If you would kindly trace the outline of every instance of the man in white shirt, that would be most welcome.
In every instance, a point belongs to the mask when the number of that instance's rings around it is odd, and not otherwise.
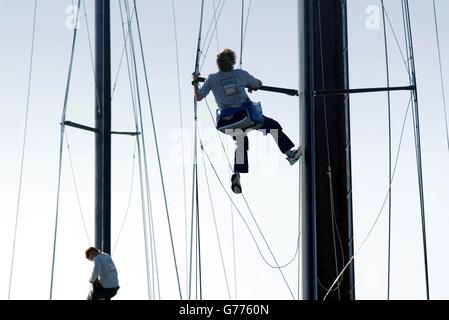
[[[92,283],[92,289],[88,296],[87,300],[109,300],[115,296],[119,288],[118,275],[115,265],[109,254],[102,252],[95,247],[91,247],[86,250],[85,255],[88,260],[94,262],[94,268],[91,276],[88,282]]]

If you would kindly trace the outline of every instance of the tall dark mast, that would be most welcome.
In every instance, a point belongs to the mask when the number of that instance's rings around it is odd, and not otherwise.
[[[300,42],[301,58],[301,84],[304,94],[303,104],[304,116],[304,144],[306,148],[305,161],[305,183],[303,227],[303,289],[304,299],[319,300],[323,299],[332,284],[353,254],[352,188],[351,177],[351,158],[349,100],[349,94],[329,95],[320,92],[327,90],[348,89],[347,13],[346,0],[301,0],[299,9],[301,38]],[[355,300],[354,275],[354,267],[353,262],[346,270],[340,281],[329,294],[327,299]]]
[[[96,247],[109,254],[111,250],[111,186],[111,70],[110,66],[111,62],[110,47],[110,0],[95,0],[95,50],[96,86],[95,97],[96,101],[95,116],[96,131],[95,136],[95,243]]]

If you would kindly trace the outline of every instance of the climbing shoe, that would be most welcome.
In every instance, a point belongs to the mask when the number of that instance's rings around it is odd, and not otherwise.
[[[240,177],[239,173],[234,173],[231,178],[231,184],[232,182],[231,188],[234,193],[238,194],[242,193],[242,190],[240,182]]]
[[[290,150],[286,152],[287,158],[285,158],[289,161],[290,165],[293,165],[298,161],[302,154],[302,148],[300,147],[297,149]]]

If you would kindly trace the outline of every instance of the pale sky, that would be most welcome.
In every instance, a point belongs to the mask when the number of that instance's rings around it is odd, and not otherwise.
[[[59,130],[73,29],[66,28],[67,8],[73,1],[38,0],[36,38],[29,117],[11,299],[48,299],[49,295],[58,170]],[[444,183],[449,176],[446,134],[431,0],[414,0],[410,2],[419,89],[431,299],[447,299],[449,260],[444,245],[449,242],[449,204]],[[0,102],[0,147],[2,158],[0,169],[0,298],[7,300],[25,118],[34,0],[0,0]],[[171,0],[138,1],[153,105],[183,293],[186,289],[186,260],[183,174],[174,33]],[[250,173],[242,177],[242,186],[255,216],[279,263],[284,265],[294,257],[298,230],[298,166],[290,167],[269,137],[254,133],[250,135]],[[386,93],[352,96],[351,101],[351,123],[355,249],[359,247],[378,214],[388,188],[388,142]],[[408,118],[393,188],[392,263],[391,298],[396,299],[425,299],[421,228],[411,114]],[[268,85],[298,88],[297,3],[293,0],[277,2],[260,0],[252,3],[243,55],[243,67]],[[211,169],[207,166],[231,299],[292,299],[278,271],[265,264],[241,218],[232,208]],[[65,144],[53,299],[84,299],[87,295],[92,264],[84,258],[84,251],[89,245],[84,229],[74,186],[68,151]],[[380,6],[380,0],[348,0],[351,87],[385,86],[385,64],[382,28],[367,28],[369,6]],[[113,257],[118,269],[121,288],[115,299],[147,299],[144,244],[137,160],[129,213]],[[190,80],[194,67],[201,1],[175,1],[178,32],[183,118],[185,133],[185,161],[188,215],[191,195],[193,100]],[[155,151],[142,73],[140,72],[156,241],[162,299],[179,299],[178,295]],[[384,212],[373,233],[355,260],[357,299],[385,299],[387,280],[387,211]],[[219,252],[201,155],[199,164],[203,294],[204,299],[229,299]],[[94,85],[84,13],[78,35],[67,119],[92,126],[94,122]],[[89,237],[93,242],[94,210],[94,147],[92,134],[68,127],[67,132],[82,211],[87,223]],[[129,137],[113,137],[113,163],[112,244],[116,241],[128,204],[132,177],[134,140]],[[214,56],[219,49],[230,47],[240,52],[240,0],[226,0],[218,26],[218,39],[214,37],[202,71],[203,76],[216,71]],[[295,143],[299,142],[298,98],[257,91],[250,98],[262,102],[265,114],[279,121]],[[133,131],[133,117],[126,62],[119,76],[113,103],[113,130]],[[229,189],[229,171],[205,103],[199,103],[201,135],[222,179]],[[112,1],[112,69],[115,77],[123,43],[118,1]],[[392,86],[408,85],[407,74],[392,34],[388,27]],[[396,153],[408,96],[402,93],[392,93],[393,152]],[[449,45],[447,39],[448,21],[441,15],[449,9],[447,1],[437,0],[445,82],[449,84],[448,67]],[[400,0],[385,0],[387,10],[404,52]],[[296,298],[298,290],[298,262],[297,258],[283,272]],[[255,235],[258,231],[240,197],[235,200]],[[205,3],[204,33],[213,18],[213,0]],[[86,0],[90,32],[93,37],[93,1]],[[272,262],[261,237],[256,235],[265,257]],[[235,271],[232,238],[232,214],[235,228]],[[223,137],[231,156],[234,148],[230,138]],[[213,99],[209,99],[210,107],[214,109]]]

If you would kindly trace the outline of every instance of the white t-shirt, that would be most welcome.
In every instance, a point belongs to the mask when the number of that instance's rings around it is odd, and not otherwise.
[[[205,83],[198,92],[202,97],[206,97],[212,89],[217,104],[220,109],[240,107],[242,103],[248,100],[248,97],[245,90],[245,87],[257,87],[261,85],[261,81],[254,77],[246,71],[238,69],[227,72],[220,71],[214,74],[210,74]]]
[[[114,288],[119,287],[118,278],[118,274],[114,263],[110,256],[106,253],[99,253],[94,259],[94,268],[89,282],[93,282],[98,279],[103,288]]]

